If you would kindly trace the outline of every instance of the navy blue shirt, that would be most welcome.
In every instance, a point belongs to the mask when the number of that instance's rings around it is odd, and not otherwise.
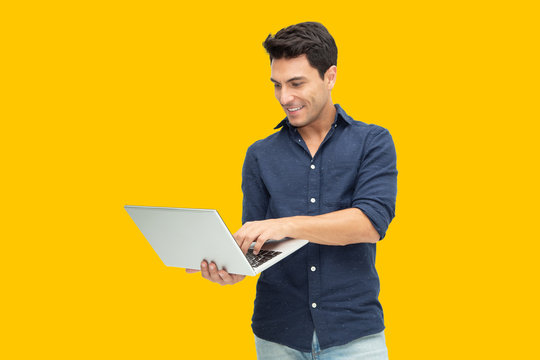
[[[335,120],[313,159],[300,133],[285,119],[276,127],[282,130],[252,144],[247,151],[242,173],[243,207],[243,222],[301,215],[318,215],[353,207],[360,209],[369,219],[382,239],[395,213],[395,202],[397,190],[396,153],[390,133],[382,127],[353,120],[339,105],[335,105],[337,111]],[[304,352],[310,352],[313,334],[316,329],[321,349],[345,344],[360,337],[380,332],[384,329],[383,312],[378,300],[379,280],[375,266],[376,244],[361,243],[344,246],[329,246],[310,243],[277,264],[262,272],[258,281],[252,327],[255,335],[263,339],[285,345]]]

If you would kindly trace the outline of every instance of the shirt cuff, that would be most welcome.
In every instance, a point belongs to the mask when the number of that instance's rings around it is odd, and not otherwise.
[[[387,225],[385,226],[386,222],[383,216],[376,211],[373,207],[367,204],[352,205],[359,209],[366,215],[377,232],[380,236],[379,241],[383,239],[386,235]]]

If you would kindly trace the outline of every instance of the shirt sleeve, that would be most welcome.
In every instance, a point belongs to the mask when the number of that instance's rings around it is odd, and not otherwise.
[[[396,153],[393,141],[389,131],[382,127],[376,126],[367,137],[365,150],[357,177],[356,185],[354,190],[353,197],[352,206],[358,208],[367,216],[378,233],[381,241],[384,238],[388,227],[395,215],[395,206],[397,191],[397,180]]]
[[[243,209],[242,218],[242,224],[243,224],[249,221],[264,220],[266,217],[269,199],[269,194],[262,180],[256,155],[255,156],[254,144],[248,148],[244,162],[242,172]]]

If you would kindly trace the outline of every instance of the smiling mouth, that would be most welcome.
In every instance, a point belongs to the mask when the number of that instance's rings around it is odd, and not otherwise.
[[[304,106],[297,106],[299,107],[286,108],[288,112],[289,111],[291,113],[301,110]]]

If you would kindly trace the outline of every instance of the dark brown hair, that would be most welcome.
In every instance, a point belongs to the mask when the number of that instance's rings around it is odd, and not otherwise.
[[[328,31],[322,24],[315,22],[305,22],[289,26],[280,30],[272,37],[271,33],[262,44],[270,56],[270,63],[273,59],[290,58],[295,58],[305,53],[311,66],[317,69],[320,75],[323,80],[326,70],[333,65],[337,65],[337,47],[333,38]]]

